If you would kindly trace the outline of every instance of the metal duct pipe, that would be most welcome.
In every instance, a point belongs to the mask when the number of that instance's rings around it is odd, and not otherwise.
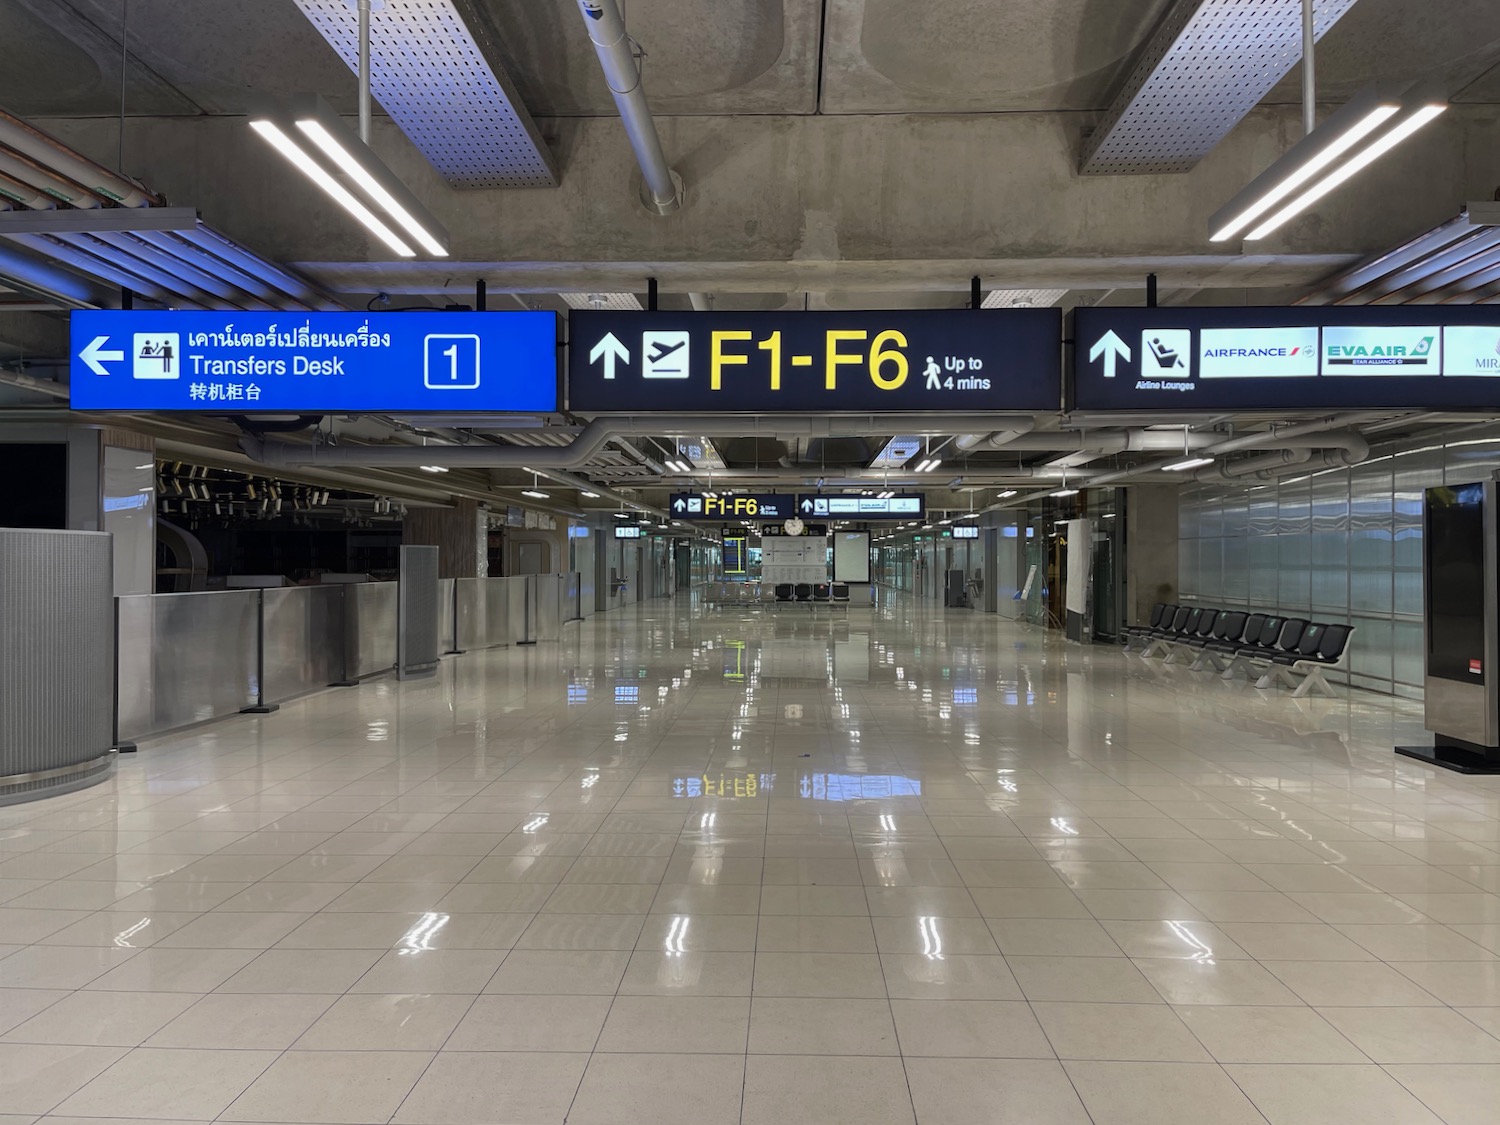
[[[1215,455],[1251,448],[1295,448],[1300,438],[1322,433],[1322,444],[1339,447],[1326,455],[1334,459],[1334,464],[1342,467],[1359,463],[1368,456],[1368,445],[1360,435],[1352,431],[1333,433],[1327,431],[1388,418],[1388,412],[1365,412],[1332,416],[1290,427],[1271,434],[1253,434],[1207,446],[1198,451],[1200,456]],[[1098,487],[1119,480],[1148,474],[1161,465],[1146,465],[1106,473],[1089,481],[1089,487]],[[991,506],[982,511],[999,510],[1017,506],[1049,495],[1045,490],[1024,494]],[[1309,443],[1316,449],[1320,443],[1314,441]]]
[[[56,199],[37,188],[7,175],[0,174],[0,197],[13,201],[33,210],[54,210],[57,206]]]
[[[1035,418],[1019,420],[1015,425],[1007,429],[987,434],[962,434],[957,436],[954,441],[955,448],[962,451],[968,451],[978,449],[991,449],[1006,446],[1023,435],[1030,433],[1035,428]]]
[[[1233,462],[1221,462],[1201,468],[1192,474],[1192,479],[1199,481],[1226,481],[1280,467],[1306,464],[1313,457],[1310,449],[1283,449]]]
[[[71,395],[67,384],[40,379],[17,372],[0,370],[0,384],[36,392],[66,401]]]
[[[134,183],[94,162],[18,118],[0,110],[0,143],[122,207],[139,208],[161,203],[160,199]],[[95,203],[76,204],[87,207],[99,205]]]
[[[103,205],[99,197],[16,152],[0,147],[0,172],[46,194],[59,201],[81,209],[97,209]]]
[[[578,0],[580,9],[644,178],[643,202],[660,216],[678,210],[682,201],[681,182],[667,163],[654,120],[642,88],[640,65],[634,53],[616,0]]]
[[[568,446],[547,448],[477,444],[461,446],[371,446],[355,445],[317,446],[277,441],[261,441],[248,436],[241,439],[241,447],[251,458],[264,464],[282,466],[357,465],[369,467],[399,467],[418,468],[424,464],[469,468],[538,468],[567,469],[580,467],[599,452],[615,431],[609,421],[597,418]]]

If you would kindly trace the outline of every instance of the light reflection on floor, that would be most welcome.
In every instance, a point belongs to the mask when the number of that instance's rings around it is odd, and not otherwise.
[[[1500,782],[1429,772],[1389,748],[1422,738],[1419,706],[1365,693],[1298,701],[1058,639],[1007,620],[893,600],[875,610],[710,611],[682,599],[629,608],[570,627],[565,641],[448,659],[433,682],[369,682],[150,744],[106,787],[0,813],[0,1115],[203,1121],[820,1123],[1355,1122],[1489,1122],[1500,1095]]]

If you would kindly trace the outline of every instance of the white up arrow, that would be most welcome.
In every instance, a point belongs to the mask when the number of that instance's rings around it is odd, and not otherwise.
[[[123,350],[101,350],[101,346],[109,342],[110,336],[102,335],[94,338],[79,354],[79,358],[98,376],[107,376],[112,373],[103,366],[104,362],[119,362],[125,359]]]
[[[614,380],[617,360],[628,364],[630,360],[630,353],[627,347],[611,332],[601,339],[589,353],[590,364],[603,360],[604,370],[603,379]]]
[[[683,511],[686,505],[683,499],[679,498],[672,504],[675,511],[679,512]]]
[[[1097,361],[1103,356],[1103,377],[1108,378],[1115,378],[1117,358],[1130,362],[1132,354],[1128,345],[1111,329],[1106,332],[1092,347],[1089,354],[1090,362]]]

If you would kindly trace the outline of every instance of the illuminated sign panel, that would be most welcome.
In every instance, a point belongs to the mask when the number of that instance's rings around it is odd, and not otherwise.
[[[710,495],[702,493],[673,493],[668,501],[673,518],[688,520],[757,519],[785,519],[795,515],[804,518],[841,518],[850,520],[921,519],[925,511],[924,499],[921,495],[895,496],[885,498],[856,496],[764,494]]]
[[[638,526],[616,526],[614,529],[614,538],[623,540],[626,539],[638,539],[642,538],[642,529]]]
[[[552,312],[455,313],[433,312],[379,313],[116,310],[84,310],[71,313],[71,406],[79,410],[184,411],[235,414],[332,411],[473,412],[552,412],[558,408],[557,321]]]
[[[795,514],[796,496],[780,494],[754,494],[710,495],[699,493],[673,493],[669,501],[669,509],[675,518],[690,520],[755,519],[785,519]]]
[[[978,539],[980,530],[977,526],[954,526],[952,529],[952,537],[956,539]]]
[[[906,495],[883,498],[861,496],[814,495],[798,497],[798,513],[802,515],[844,517],[854,519],[921,518],[924,514],[924,501],[922,495]]]
[[[747,570],[747,538],[742,536],[724,538],[722,546],[722,553],[723,569],[726,574],[744,574]]]
[[[574,311],[570,316],[569,407],[586,412],[640,411],[866,412],[1055,410],[1059,406],[1060,311],[1054,308],[985,311],[947,310],[880,312],[703,313]]]
[[[1499,388],[1486,379],[1500,376],[1500,307],[1477,305],[1363,306],[1264,308],[1087,308],[1074,311],[1071,410],[1173,412],[1271,409],[1334,410],[1373,408],[1494,411],[1500,404]]]

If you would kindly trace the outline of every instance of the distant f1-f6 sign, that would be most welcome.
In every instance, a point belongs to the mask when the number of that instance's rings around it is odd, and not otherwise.
[[[576,312],[570,317],[569,408],[583,412],[651,411],[856,412],[1055,410],[1061,401],[1056,373],[1060,352],[1060,312],[1054,308],[998,311],[810,312],[772,313],[642,313]]]

